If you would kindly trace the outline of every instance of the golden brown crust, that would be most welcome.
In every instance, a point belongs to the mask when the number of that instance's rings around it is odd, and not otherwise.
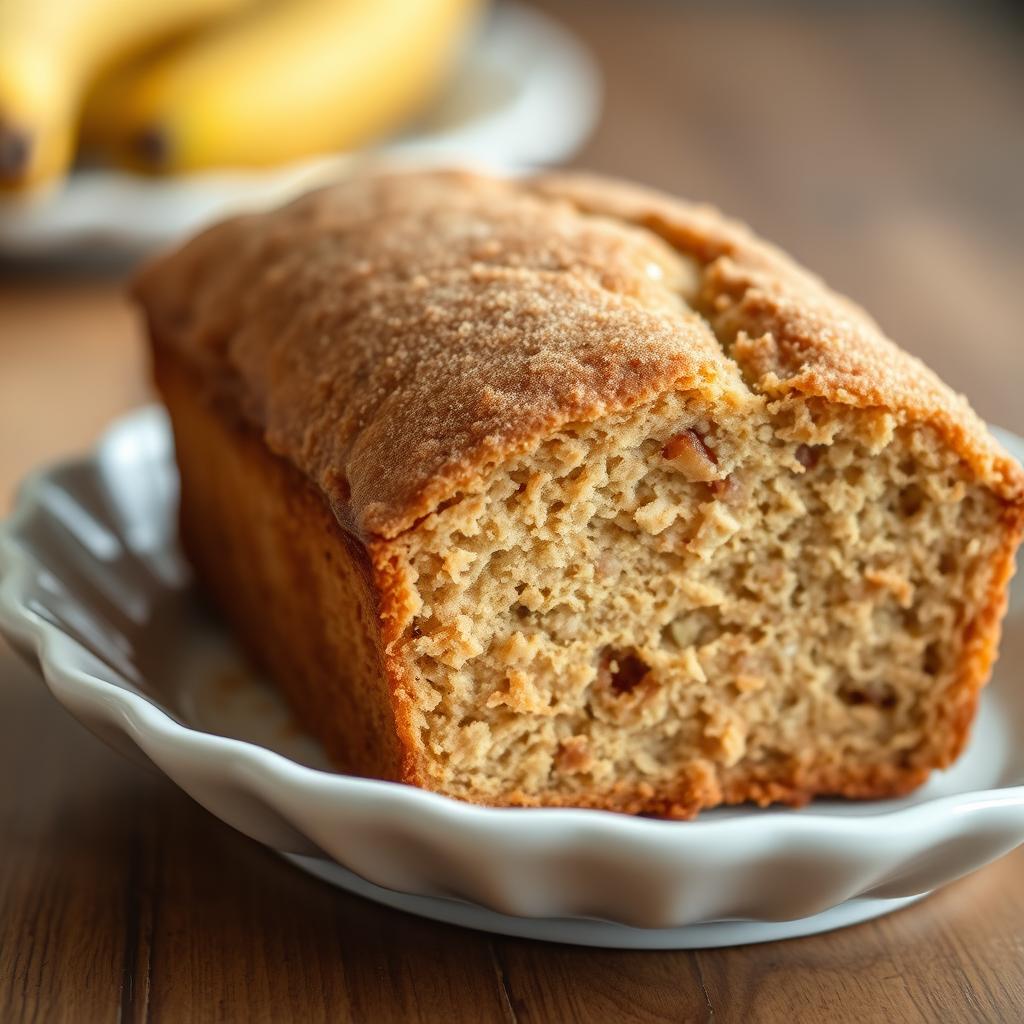
[[[963,399],[884,337],[870,318],[779,252],[713,211],[623,184],[558,174],[533,181],[499,181],[457,172],[365,177],[309,195],[282,210],[221,223],[141,274],[135,286],[155,336],[194,365],[263,433],[268,444],[322,488],[342,522],[361,533],[394,536],[480,476],[484,467],[528,447],[561,424],[627,408],[671,387],[737,387],[735,366],[718,345],[708,323],[725,339],[753,386],[771,396],[796,391],[854,405],[886,407],[906,418],[934,423],[985,483],[1011,501],[1024,492],[1024,474],[999,448]],[[694,261],[702,267],[697,316],[682,298],[693,286]]]
[[[1019,501],[1024,493],[1024,470],[1002,450],[962,395],[954,393],[926,366],[887,339],[873,319],[849,299],[834,292],[780,250],[753,235],[745,226],[727,219],[708,206],[696,206],[644,188],[588,175],[554,174],[538,179],[536,186],[543,194],[573,203],[581,210],[641,226],[699,260],[703,268],[698,304],[755,390],[774,398],[792,392],[858,407],[883,407],[899,415],[902,421],[931,423],[989,487],[1006,500]]]
[[[236,219],[217,226],[141,274],[136,287],[155,337],[196,366],[264,434],[268,444],[320,485],[337,511],[362,533],[393,536],[480,475],[481,468],[531,444],[566,421],[591,419],[671,387],[736,386],[737,377],[705,323],[685,307],[675,286],[687,269],[667,245],[644,231],[580,215],[569,206],[533,196],[522,186],[457,173],[366,178],[315,193],[276,213]]]
[[[180,534],[183,547],[209,595],[248,654],[280,686],[303,726],[323,740],[334,761],[347,769],[384,778],[401,778],[408,750],[396,725],[394,685],[382,666],[376,580],[365,548],[335,523],[320,494],[286,460],[269,455],[260,438],[227,410],[206,402],[202,383],[176,358],[158,352],[154,367],[156,382],[172,418],[181,484]]]

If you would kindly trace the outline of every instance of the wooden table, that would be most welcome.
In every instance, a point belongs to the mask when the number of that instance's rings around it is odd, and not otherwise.
[[[63,714],[11,654],[0,651],[0,1021],[226,1020],[437,1021],[1020,1021],[1024,1015],[1024,856],[1021,852],[892,917],[832,934],[770,945],[694,953],[596,951],[491,937],[388,911],[313,882],[208,815],[165,781],[121,761]],[[960,385],[986,417],[1024,432],[1024,349],[1020,336],[1024,224],[1024,76],[1018,28],[986,6],[973,19],[953,6],[551,3],[601,58],[607,81],[607,118],[579,162],[712,200],[749,220],[869,307],[894,336]],[[26,272],[6,266],[0,279],[0,505],[7,505],[14,482],[38,461],[87,446],[109,417],[143,400],[147,392],[134,326],[117,280]]]

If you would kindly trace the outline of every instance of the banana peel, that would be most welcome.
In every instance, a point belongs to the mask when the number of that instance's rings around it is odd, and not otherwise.
[[[226,166],[267,166],[314,154],[355,148],[398,127],[425,106],[441,86],[483,3],[478,0],[280,0],[252,7],[151,58],[114,71],[99,83],[87,100],[83,132],[85,143],[102,150],[118,164],[148,173],[179,173]]]

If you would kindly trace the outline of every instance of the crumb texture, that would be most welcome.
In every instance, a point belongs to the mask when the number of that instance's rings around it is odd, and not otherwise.
[[[958,754],[964,730],[949,717],[974,699],[978,683],[963,671],[1002,567],[999,499],[975,483],[930,429],[900,429],[891,413],[792,401],[728,416],[692,396],[672,395],[630,414],[563,431],[495,476],[486,492],[434,515],[404,541],[416,588],[408,642],[418,680],[417,721],[432,787],[470,797],[535,802],[554,792],[570,803],[600,792],[637,804],[663,793],[668,813],[685,813],[696,785],[709,803],[751,795],[750,780],[774,780],[765,797],[819,790],[862,794],[908,787]]]

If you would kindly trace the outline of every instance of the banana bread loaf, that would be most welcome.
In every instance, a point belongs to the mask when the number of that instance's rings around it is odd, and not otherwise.
[[[302,722],[346,770],[409,783],[483,804],[585,806],[679,817],[725,802],[800,803],[819,793],[866,799],[906,792],[959,755],[992,663],[1024,512],[1024,476],[959,396],[883,336],[866,314],[773,248],[712,211],[623,184],[567,174],[507,182],[452,171],[361,177],[310,195],[279,211],[226,221],[144,270],[136,285],[152,338],[156,381],[172,418],[181,477],[181,537],[199,578],[247,650],[279,685]]]

